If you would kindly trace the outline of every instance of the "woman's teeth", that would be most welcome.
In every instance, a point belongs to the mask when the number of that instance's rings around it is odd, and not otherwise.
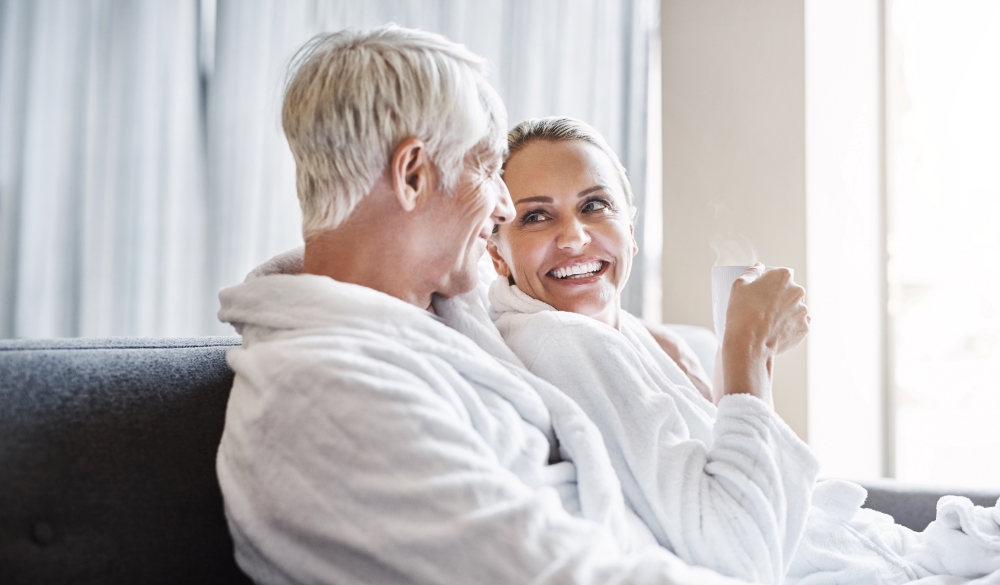
[[[600,271],[603,265],[603,261],[594,261],[572,266],[553,269],[550,274],[557,279],[578,278],[582,278],[593,275]]]

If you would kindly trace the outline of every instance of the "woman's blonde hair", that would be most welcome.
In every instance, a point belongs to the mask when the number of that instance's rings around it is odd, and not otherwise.
[[[616,171],[633,221],[636,214],[631,187],[627,176],[627,172],[616,154],[610,147],[600,132],[585,122],[569,117],[547,117],[524,120],[508,133],[508,153],[504,165],[517,152],[532,142],[539,140],[556,141],[568,141],[579,140],[594,145],[607,155]]]

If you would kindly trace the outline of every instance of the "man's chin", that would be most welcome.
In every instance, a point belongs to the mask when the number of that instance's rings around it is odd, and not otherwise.
[[[435,293],[445,298],[448,298],[474,291],[478,283],[478,271],[474,265],[471,270],[466,269],[452,274],[447,281]]]

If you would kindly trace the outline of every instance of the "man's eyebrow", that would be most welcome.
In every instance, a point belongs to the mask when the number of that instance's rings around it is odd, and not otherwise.
[[[535,202],[542,203],[552,203],[553,199],[548,196],[533,196],[531,197],[527,197],[520,199],[513,204],[517,205],[523,203]]]
[[[607,186],[603,185],[596,185],[582,191],[578,194],[578,198],[583,197],[597,191],[608,191]]]

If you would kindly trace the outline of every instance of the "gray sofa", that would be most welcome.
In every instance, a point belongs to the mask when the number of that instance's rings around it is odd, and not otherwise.
[[[0,584],[122,583],[221,584],[250,582],[236,567],[214,470],[214,461],[233,375],[225,361],[225,350],[240,343],[237,337],[183,339],[87,339],[28,341],[0,341]],[[889,513],[899,522],[920,530],[933,518],[936,498],[947,490],[902,485],[888,481],[869,484],[869,506]],[[998,494],[964,492],[982,505],[994,505]]]

